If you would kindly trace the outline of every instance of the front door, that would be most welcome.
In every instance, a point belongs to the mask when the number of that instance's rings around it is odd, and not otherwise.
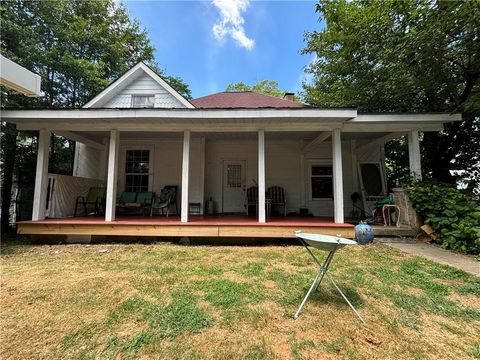
[[[224,160],[223,165],[223,213],[240,213],[245,211],[245,172],[246,162],[243,160]]]

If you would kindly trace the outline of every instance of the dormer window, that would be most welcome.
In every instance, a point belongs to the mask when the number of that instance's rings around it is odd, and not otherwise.
[[[133,95],[132,98],[132,108],[154,108],[155,100],[155,96],[153,95]]]

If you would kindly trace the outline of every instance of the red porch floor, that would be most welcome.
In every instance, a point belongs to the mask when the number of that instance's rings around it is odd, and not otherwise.
[[[188,224],[180,222],[179,216],[164,217],[120,216],[113,222],[106,222],[103,217],[94,216],[19,222],[17,228],[18,233],[23,234],[80,235],[111,235],[158,236],[239,237],[272,237],[293,238],[296,230],[306,231],[348,237],[353,237],[354,231],[354,225],[348,223],[335,224],[331,218],[309,217],[279,217],[269,218],[266,223],[258,223],[257,218],[238,215],[204,216],[190,215]]]

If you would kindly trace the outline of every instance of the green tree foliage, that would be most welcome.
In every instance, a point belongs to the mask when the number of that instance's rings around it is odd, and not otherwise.
[[[154,63],[154,49],[146,32],[136,20],[132,20],[123,6],[112,0],[80,1],[70,0],[45,0],[43,1],[0,1],[1,30],[0,50],[3,55],[41,76],[42,80],[41,86],[43,94],[37,98],[30,98],[1,89],[1,108],[78,108],[139,61]],[[32,187],[34,179],[32,172],[35,168],[35,157],[31,155],[31,148],[37,143],[33,133],[18,133],[14,125],[2,123],[2,230],[8,229],[8,211],[10,204],[12,185],[12,176],[14,172],[19,185]],[[74,148],[73,143],[52,134],[52,139],[50,171],[60,173],[71,174]],[[167,82],[183,95],[190,97],[190,89],[180,78],[166,75],[161,72]]]
[[[321,0],[315,9],[326,23],[324,30],[306,33],[307,46],[302,52],[315,54],[315,59],[307,69],[313,76],[313,83],[304,85],[304,102],[326,107],[350,106],[366,112],[461,112],[464,121],[446,125],[444,131],[425,133],[422,144],[424,169],[427,174],[444,181],[454,182],[449,170],[460,170],[475,181],[480,182],[480,87],[479,83],[480,73],[480,1],[381,0],[371,1]],[[393,149],[386,150],[397,154],[400,150],[405,154],[405,141],[400,140],[393,143]],[[397,166],[402,171],[402,165]]]
[[[235,83],[227,85],[226,91],[251,91],[263,94],[277,97],[282,98],[286,92],[279,89],[279,85],[277,81],[271,80],[262,80],[251,86],[248,85],[242,82]]]

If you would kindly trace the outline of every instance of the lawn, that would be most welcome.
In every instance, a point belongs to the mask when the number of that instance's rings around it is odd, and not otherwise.
[[[410,256],[383,245],[350,248],[339,251],[331,267],[332,274],[365,320],[366,327],[359,321],[327,281],[307,304],[298,320],[293,320],[293,315],[317,271],[305,250],[298,246],[182,246],[169,243],[73,245],[21,245],[17,243],[2,245],[1,271],[0,359],[13,359],[265,359],[453,359],[480,358],[480,279],[460,271],[417,257]]]

